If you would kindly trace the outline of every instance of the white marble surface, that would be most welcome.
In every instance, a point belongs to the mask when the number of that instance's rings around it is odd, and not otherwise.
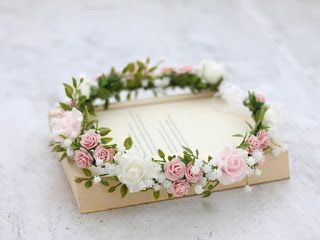
[[[32,0],[28,1],[0,0],[0,64],[1,82],[0,99],[1,115],[0,120],[1,132],[0,189],[0,239],[219,239],[320,239],[320,122],[319,102],[320,98],[320,2],[316,0],[268,1],[239,0],[216,1],[209,0],[191,1],[150,0],[124,1],[82,0],[66,1]],[[68,185],[56,159],[47,146],[47,111],[62,95],[61,82],[70,80],[70,75],[85,71],[92,76],[107,69],[111,64],[122,65],[128,61],[147,56],[157,59],[166,55],[170,64],[185,63],[196,63],[203,58],[210,58],[225,62],[233,81],[248,89],[256,88],[264,90],[271,101],[280,101],[286,110],[287,121],[284,130],[290,149],[291,180],[262,185],[255,188],[253,193],[247,194],[241,189],[218,193],[207,199],[194,197],[178,200],[85,215],[79,214]]]

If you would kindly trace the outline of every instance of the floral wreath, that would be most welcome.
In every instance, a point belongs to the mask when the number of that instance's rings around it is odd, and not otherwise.
[[[195,193],[200,194],[204,197],[209,197],[218,184],[228,185],[247,179],[245,189],[251,191],[247,178],[253,174],[261,175],[260,167],[264,164],[266,153],[271,152],[276,155],[286,150],[286,146],[276,137],[278,118],[277,111],[265,102],[265,98],[262,94],[255,92],[248,92],[247,96],[237,87],[222,83],[226,75],[224,65],[211,61],[202,61],[197,67],[185,66],[178,68],[163,68],[158,72],[159,63],[150,67],[150,59],[144,61],[131,62],[118,72],[113,67],[109,73],[98,76],[94,81],[90,81],[85,77],[72,78],[72,85],[64,83],[64,89],[68,100],[57,104],[54,109],[50,111],[50,144],[52,151],[60,153],[60,160],[67,159],[75,162],[76,166],[83,170],[84,176],[75,178],[76,183],[83,183],[88,188],[95,184],[101,184],[107,187],[110,193],[120,188],[121,197],[125,197],[127,193],[145,191],[152,191],[155,198],[159,198],[161,189],[165,189],[169,197],[180,197],[187,194],[191,186],[195,185]],[[131,136],[125,139],[123,145],[114,144],[109,134],[111,129],[101,126],[94,113],[97,101],[103,102],[105,110],[111,101],[121,101],[121,92],[127,92],[127,100],[130,100],[132,95],[137,95],[139,89],[150,90],[156,95],[168,88],[188,88],[193,93],[205,91],[210,91],[214,93],[214,97],[222,97],[235,106],[240,104],[251,112],[254,125],[246,122],[250,128],[249,132],[232,135],[241,139],[239,145],[227,148],[215,156],[209,156],[205,159],[199,158],[199,151],[182,146],[183,151],[182,155],[168,155],[158,148],[158,156],[149,157],[143,156],[131,149],[133,142]],[[111,186],[108,181],[113,178],[117,183]]]

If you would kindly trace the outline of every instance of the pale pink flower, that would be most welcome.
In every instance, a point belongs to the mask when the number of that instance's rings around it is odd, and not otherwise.
[[[227,148],[229,149],[224,150],[219,156],[222,173],[221,177],[219,179],[220,182],[225,185],[232,184],[232,183],[240,181],[245,177],[247,170],[248,167],[246,162],[247,152],[241,149],[231,148]]]
[[[81,168],[88,168],[92,166],[92,161],[93,159],[89,152],[85,149],[84,148],[80,148],[80,150],[76,150],[74,153],[74,159],[77,166]]]
[[[182,178],[184,176],[186,168],[185,164],[178,158],[175,158],[170,161],[165,163],[164,167],[165,175],[169,180],[174,181],[175,181]]]
[[[51,127],[53,138],[53,140],[57,142],[62,142],[64,139],[59,135],[62,135],[67,138],[72,139],[74,139],[79,136],[79,135],[81,131],[83,116],[81,112],[75,108],[72,108],[72,110],[61,113],[58,114],[51,119]]]
[[[93,154],[93,155],[96,160],[99,159],[103,161],[111,161],[113,158],[114,154],[114,150],[113,148],[109,148],[107,149],[100,145],[97,147],[96,148]]]
[[[189,163],[187,166],[185,173],[185,177],[187,181],[191,183],[195,183],[202,179],[203,175],[203,171],[201,170],[197,173],[196,174],[192,172],[192,167],[193,167],[192,163]]]
[[[265,98],[263,94],[259,93],[257,93],[255,92],[254,94],[257,102],[264,103],[265,103]]]
[[[260,149],[260,142],[258,138],[254,135],[250,135],[246,140],[246,143],[249,144],[249,145],[247,149],[247,150],[249,153],[253,153],[255,151]]]
[[[178,71],[180,75],[181,74],[190,73],[194,73],[194,67],[190,65],[185,65],[181,67],[180,67]]]
[[[269,142],[269,136],[267,131],[265,130],[260,130],[257,134],[257,138],[259,142],[260,146],[261,149],[265,149],[268,146]]]
[[[160,71],[161,73],[162,74],[170,74],[175,71],[174,70],[172,67],[163,67],[163,69],[162,67]]]
[[[178,180],[172,183],[172,185],[170,189],[169,188],[169,192],[173,194],[174,197],[180,197],[186,195],[188,193],[190,186],[190,185],[187,181],[183,179],[184,180]]]
[[[81,146],[82,146],[87,149],[91,149],[95,147],[99,144],[100,140],[100,135],[96,133],[92,130],[88,130],[90,131],[84,132],[86,133],[81,136],[81,140],[80,142]]]

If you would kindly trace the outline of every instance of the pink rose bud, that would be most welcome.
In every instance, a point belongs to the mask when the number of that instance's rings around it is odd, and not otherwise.
[[[246,143],[250,145],[248,146],[247,150],[249,153],[253,153],[255,150],[259,150],[260,148],[260,142],[258,138],[256,136],[252,135],[250,136],[246,139]]]
[[[259,93],[254,93],[255,97],[257,102],[264,103],[265,103],[265,98],[263,94]]]
[[[182,178],[184,176],[186,168],[185,164],[178,158],[175,158],[170,161],[165,163],[164,168],[166,178],[172,181],[175,181]]]
[[[80,148],[80,150],[76,150],[74,153],[74,159],[77,166],[81,168],[88,168],[92,166],[92,157],[89,152],[85,149],[84,148]]]
[[[87,149],[91,149],[95,147],[99,144],[100,139],[100,135],[96,133],[92,130],[90,130],[86,132],[86,133],[81,136],[81,140],[80,142],[81,146],[82,146]]]
[[[245,176],[248,168],[246,161],[247,152],[241,149],[226,149],[219,155],[222,173],[222,174],[220,178],[219,179],[222,184],[226,185],[231,184],[235,182],[241,181]]]
[[[99,159],[103,161],[111,161],[113,158],[114,154],[114,150],[113,148],[109,148],[107,149],[100,145],[97,147],[96,148],[93,154],[93,155],[96,160]]]
[[[269,142],[269,136],[267,131],[265,130],[260,130],[257,134],[257,138],[259,142],[260,146],[261,149],[265,149],[268,146]]]
[[[203,175],[203,171],[201,170],[197,173],[196,174],[192,172],[192,165],[193,167],[192,163],[189,163],[187,166],[185,173],[185,177],[187,181],[191,183],[195,183],[202,179]]]
[[[184,180],[178,180],[174,182],[173,183],[169,191],[169,192],[173,194],[174,197],[181,197],[187,194],[189,190],[190,186],[190,185],[187,181],[183,179]]]
[[[181,74],[188,73],[193,73],[194,71],[194,70],[193,66],[189,65],[185,65],[181,67],[180,67],[178,72]]]

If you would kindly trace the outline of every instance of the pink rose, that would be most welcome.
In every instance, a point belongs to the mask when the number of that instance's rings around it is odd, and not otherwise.
[[[169,180],[174,181],[175,181],[182,178],[184,176],[186,168],[185,164],[178,158],[175,158],[170,161],[165,163],[164,167],[165,175]]]
[[[65,137],[70,139],[74,139],[79,136],[79,135],[81,131],[83,116],[81,112],[75,108],[74,107],[71,111],[61,112],[52,117],[51,122],[51,126],[53,138],[53,140],[57,142],[62,142],[64,139],[59,135],[64,135]]]
[[[93,159],[89,152],[83,148],[80,148],[80,150],[76,150],[74,153],[74,159],[77,166],[81,168],[88,168],[92,166],[92,161]]]
[[[93,154],[93,155],[96,160],[99,159],[103,161],[110,161],[112,160],[114,155],[114,151],[113,148],[109,148],[107,149],[100,145],[95,149],[95,150]]]
[[[257,102],[264,103],[265,103],[265,98],[263,94],[259,93],[254,93],[255,97]]]
[[[268,146],[269,142],[269,136],[267,131],[265,130],[260,130],[257,134],[257,138],[259,142],[260,146],[261,149],[265,149]]]
[[[219,155],[222,173],[221,177],[219,179],[221,183],[225,185],[232,184],[232,183],[240,181],[245,177],[247,170],[248,167],[246,162],[247,152],[241,149],[226,149]]]
[[[85,147],[87,149],[91,149],[95,147],[99,144],[100,139],[100,135],[96,133],[92,130],[90,130],[81,136],[81,140],[80,142],[81,146]]]
[[[178,180],[174,182],[173,183],[169,191],[169,192],[173,194],[174,197],[180,197],[187,194],[190,187],[189,183],[185,180],[184,179],[182,180]]]
[[[181,67],[180,67],[178,72],[181,74],[189,73],[193,73],[194,71],[194,70],[193,66],[189,65],[185,65]]]
[[[196,174],[192,172],[192,163],[189,163],[187,166],[185,173],[185,177],[188,182],[195,183],[202,179],[203,175],[203,171],[202,170],[200,171]]]
[[[255,150],[259,150],[260,148],[260,143],[259,139],[255,136],[254,135],[250,135],[246,140],[246,143],[250,145],[248,146],[247,150],[249,153],[253,153]]]

